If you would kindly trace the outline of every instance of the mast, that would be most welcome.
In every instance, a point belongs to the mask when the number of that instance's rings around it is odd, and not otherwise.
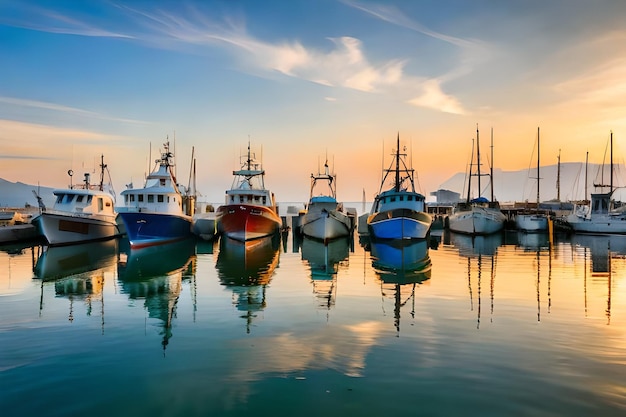
[[[611,130],[610,135],[610,188],[609,193],[612,194],[613,192],[613,134]]]
[[[481,179],[480,168],[481,164],[480,159],[480,151],[479,138],[479,134],[478,125],[476,131],[477,152],[477,167],[478,187],[478,197],[482,196],[481,195]]]
[[[538,126],[537,133],[537,204],[539,204],[540,200],[540,129]]]
[[[557,184],[556,182],[557,190],[557,201],[560,201],[560,154],[561,150],[559,148],[559,153],[557,159]]]
[[[493,147],[494,149],[493,142],[493,128],[491,128],[491,153],[490,174],[490,183],[491,197],[491,201],[494,201],[494,194],[493,173]]]
[[[471,193],[471,185],[472,169],[474,154],[474,139],[472,139],[472,147],[470,159],[469,169],[467,194],[467,199],[466,201],[469,205]]]
[[[398,131],[397,140],[396,161],[395,185],[395,191],[398,192],[400,191],[400,171],[399,162],[400,158],[399,145],[399,133]]]
[[[588,152],[589,154],[588,150],[586,154],[585,171],[585,194],[584,199],[587,200],[588,200]]]

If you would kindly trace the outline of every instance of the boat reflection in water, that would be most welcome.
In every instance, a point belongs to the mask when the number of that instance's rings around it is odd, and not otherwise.
[[[626,235],[597,235],[575,234],[571,236],[571,242],[573,247],[584,252],[585,267],[584,268],[584,294],[585,316],[587,316],[589,307],[588,298],[588,271],[590,268],[592,284],[597,285],[606,286],[606,302],[605,313],[607,320],[607,324],[610,324],[611,314],[611,301],[612,289],[615,284],[613,281],[615,277],[614,273],[613,260],[626,258]],[[586,265],[587,259],[591,259],[591,266]]]
[[[427,238],[417,240],[395,240],[382,242],[373,240],[369,242],[372,260],[372,265],[381,282],[381,291],[383,295],[394,299],[394,324],[398,337],[400,330],[400,309],[411,301],[411,317],[415,318],[415,291],[417,287],[430,279],[432,268],[429,252],[429,242]]]
[[[44,282],[54,281],[55,294],[60,297],[67,297],[70,301],[69,322],[74,320],[74,301],[78,300],[84,302],[87,308],[87,315],[91,315],[94,303],[99,301],[101,306],[102,326],[104,326],[104,311],[103,292],[106,273],[114,273],[118,247],[118,239],[104,241],[57,247],[49,247],[43,251],[37,260],[34,268],[35,276],[42,280],[42,295],[40,301],[40,315],[43,310],[43,290]]]
[[[240,316],[246,320],[246,331],[250,332],[253,319],[257,316],[257,312],[262,311],[266,306],[266,287],[269,283],[279,262],[280,244],[280,234],[275,234],[267,237],[244,241],[231,239],[223,235],[220,239],[219,251],[216,263],[218,274],[221,284],[229,288],[233,293],[232,303],[240,311],[244,313]]]
[[[497,254],[497,249],[503,244],[504,240],[502,233],[498,233],[487,235],[478,235],[474,236],[456,233],[450,233],[450,243],[459,251],[459,255],[462,256],[475,257],[479,255],[489,256],[493,256]]]
[[[172,334],[172,320],[176,313],[176,306],[182,287],[183,280],[195,277],[195,239],[186,239],[182,241],[137,249],[131,249],[120,255],[120,261],[118,265],[118,278],[121,284],[121,291],[129,296],[131,300],[144,300],[144,306],[148,313],[148,318],[160,320],[162,327],[162,346],[165,351]]]
[[[310,270],[314,293],[318,301],[318,306],[329,310],[335,304],[336,294],[337,273],[342,265],[347,266],[347,262],[349,255],[350,242],[349,237],[335,239],[327,242],[325,245],[323,241],[307,238],[306,236],[301,239],[301,252],[302,260],[308,263]]]
[[[517,239],[518,245],[526,251],[546,250],[550,248],[550,237],[548,233],[539,232],[537,233],[529,233],[517,231]]]

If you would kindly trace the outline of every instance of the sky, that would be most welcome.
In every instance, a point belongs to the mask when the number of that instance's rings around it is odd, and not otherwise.
[[[615,162],[623,163],[626,141],[626,1],[616,0],[407,1],[304,0],[282,1],[143,1],[1,0],[0,13],[0,179],[61,188],[69,185],[68,169],[74,170],[73,183],[82,179],[82,172],[94,172],[103,154],[118,194],[130,183],[140,186],[167,139],[175,151],[179,183],[189,184],[192,155],[196,160],[196,181],[201,201],[222,202],[249,141],[266,170],[265,183],[279,201],[307,201],[311,176],[327,157],[337,176],[337,200],[361,202],[363,190],[369,200],[379,191],[382,166],[387,165],[398,135],[411,154],[419,191],[427,196],[457,172],[465,172],[478,128],[484,160],[503,171],[522,170],[536,164],[537,127],[541,132],[541,165],[555,165],[560,150],[562,162],[606,160],[607,141],[613,131]]]

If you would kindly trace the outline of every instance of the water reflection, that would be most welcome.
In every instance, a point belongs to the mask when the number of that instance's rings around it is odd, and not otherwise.
[[[418,286],[431,278],[431,260],[428,252],[429,248],[429,240],[402,240],[381,242],[377,241],[369,242],[372,260],[372,265],[381,282],[381,292],[383,296],[394,300],[394,324],[398,337],[400,332],[401,308],[411,302],[411,318],[415,318],[415,291]]]
[[[162,345],[164,352],[172,336],[172,320],[176,314],[176,305],[181,292],[183,280],[195,277],[195,242],[192,238],[179,242],[138,249],[131,249],[120,255],[120,261],[118,265],[118,278],[121,284],[121,292],[127,294],[131,300],[142,299],[149,318],[158,319],[161,323]]]
[[[113,272],[117,258],[118,241],[114,239],[103,242],[97,242],[61,247],[49,247],[43,251],[37,260],[34,268],[35,276],[42,280],[39,308],[39,313],[41,317],[44,306],[44,282],[54,281],[55,293],[58,297],[66,297],[69,301],[69,309],[68,318],[69,322],[74,322],[74,301],[83,302],[86,306],[88,317],[92,314],[94,305],[99,304],[102,330],[104,333],[104,291],[105,273]]]
[[[611,299],[613,286],[615,285],[614,281],[613,259],[624,259],[626,256],[626,236],[622,235],[573,235],[571,242],[573,247],[583,251],[585,260],[584,271],[584,298],[585,314],[587,317],[588,309],[588,272],[589,268],[586,263],[587,259],[591,260],[590,271],[593,284],[606,287],[606,303],[605,314],[609,325],[611,321]]]
[[[266,288],[270,281],[279,262],[280,244],[280,234],[250,241],[241,242],[224,237],[220,237],[220,247],[216,265],[220,282],[233,292],[233,303],[239,311],[243,312],[242,318],[246,319],[246,329],[249,334],[253,320],[266,306]]]
[[[517,231],[517,239],[518,245],[526,251],[544,250],[550,248],[550,236],[546,233],[527,233]]]
[[[504,237],[502,233],[497,233],[489,235],[484,235],[473,236],[455,233],[450,233],[450,242],[459,252],[459,256],[474,256],[483,255],[492,256],[496,254],[498,247],[502,246]]]
[[[313,291],[318,301],[318,306],[329,310],[335,304],[336,294],[337,274],[341,265],[347,266],[346,262],[349,256],[349,249],[350,245],[349,238],[344,238],[332,240],[327,243],[317,240],[310,239],[305,236],[301,241],[302,260],[309,264],[311,279],[313,286]]]

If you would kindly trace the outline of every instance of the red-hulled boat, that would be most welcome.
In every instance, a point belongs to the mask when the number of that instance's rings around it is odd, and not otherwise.
[[[261,167],[260,163],[255,160],[250,150],[250,144],[248,144],[247,157],[240,170],[233,171],[234,179],[231,189],[226,191],[226,200],[224,205],[218,207],[216,217],[218,233],[225,235],[234,240],[245,241],[260,238],[277,233],[282,223],[275,201],[273,193],[266,189],[264,183],[265,172]]]

